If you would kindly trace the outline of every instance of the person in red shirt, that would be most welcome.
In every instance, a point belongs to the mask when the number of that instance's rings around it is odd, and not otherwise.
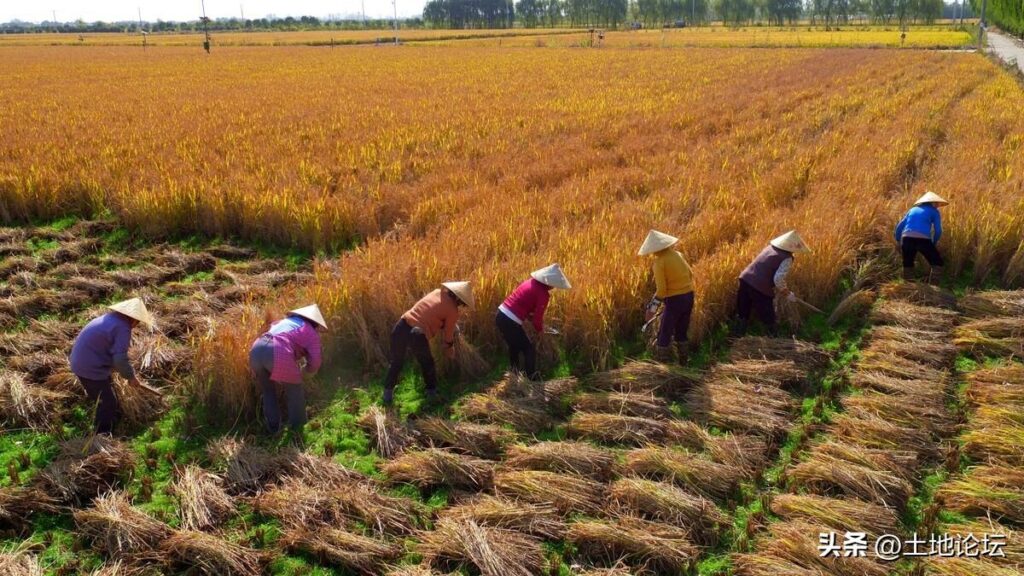
[[[536,345],[529,337],[523,327],[524,321],[530,321],[538,335],[544,333],[544,316],[550,297],[550,292],[553,288],[570,289],[571,285],[557,263],[530,273],[531,277],[519,285],[503,302],[499,307],[496,316],[496,326],[509,347],[509,365],[511,370],[520,371],[533,380],[539,379],[539,374],[536,368]],[[520,364],[520,356],[524,360]]]
[[[455,352],[457,325],[461,307],[473,308],[474,302],[472,290],[469,282],[444,282],[441,287],[427,294],[402,316],[393,328],[390,339],[390,365],[386,375],[382,403],[389,408],[393,403],[394,389],[404,365],[407,350],[411,348],[421,367],[426,387],[427,401],[433,401],[437,394],[436,366],[428,342],[439,333],[443,336],[445,354],[450,358],[454,358]]]

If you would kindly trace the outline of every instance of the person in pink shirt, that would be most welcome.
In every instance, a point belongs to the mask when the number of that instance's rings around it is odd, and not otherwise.
[[[250,350],[250,364],[261,392],[264,416],[268,431],[273,435],[281,430],[281,416],[277,398],[277,389],[279,385],[284,387],[287,403],[289,426],[293,434],[299,435],[305,422],[305,402],[303,386],[303,372],[312,375],[319,370],[322,360],[322,351],[319,331],[327,328],[319,307],[314,304],[289,312],[285,318],[272,324],[269,329],[256,340]],[[299,363],[305,359],[305,369]]]
[[[544,316],[550,297],[550,291],[555,288],[568,289],[572,287],[557,263],[530,273],[531,277],[519,285],[503,302],[499,307],[495,319],[497,327],[509,347],[509,369],[522,372],[531,379],[540,379],[536,366],[536,345],[529,337],[523,327],[523,322],[530,321],[538,335],[544,333]]]

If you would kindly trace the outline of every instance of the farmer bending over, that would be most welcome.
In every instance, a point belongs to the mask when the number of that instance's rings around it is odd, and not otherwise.
[[[786,279],[794,260],[794,253],[811,252],[796,231],[789,231],[773,240],[740,274],[736,308],[737,317],[732,334],[737,337],[746,333],[751,313],[755,313],[765,325],[769,334],[773,336],[777,333],[774,300],[776,293],[795,300],[786,283]]]
[[[687,334],[694,304],[694,286],[691,268],[680,252],[670,249],[678,243],[678,238],[655,230],[651,230],[638,252],[639,256],[654,255],[653,271],[656,287],[656,293],[646,308],[645,321],[649,322],[657,315],[659,307],[664,306],[656,343],[655,359],[660,362],[667,362],[671,360],[671,345],[674,338],[679,364],[685,364],[688,356],[687,343]]]
[[[572,286],[557,263],[530,273],[530,278],[520,284],[500,305],[495,320],[496,326],[509,347],[509,365],[512,370],[524,373],[528,378],[535,380],[539,379],[539,373],[536,368],[536,346],[526,333],[523,324],[527,319],[531,322],[538,336],[544,334],[544,316],[550,297],[550,293],[553,288],[568,289]],[[522,365],[519,357],[523,358]]]
[[[900,245],[903,259],[903,279],[909,281],[914,279],[914,268],[916,256],[920,251],[931,267],[930,278],[934,283],[938,283],[942,273],[944,261],[936,246],[942,234],[940,207],[949,203],[936,194],[929,191],[917,200],[914,205],[904,216],[895,228],[895,241]]]
[[[437,379],[435,363],[431,353],[429,341],[437,334],[442,334],[445,354],[450,360],[455,357],[456,333],[461,307],[473,308],[474,303],[473,294],[469,282],[442,282],[442,287],[431,292],[421,299],[399,319],[392,330],[390,338],[390,365],[384,382],[383,405],[389,408],[393,403],[394,389],[404,365],[407,349],[411,348],[421,367],[426,387],[427,402],[435,401],[437,394]]]
[[[156,324],[141,298],[134,298],[108,306],[111,311],[90,321],[75,338],[70,357],[70,367],[83,386],[90,401],[96,402],[95,429],[97,434],[111,434],[118,414],[118,401],[113,387],[112,376],[115,370],[133,386],[145,386],[136,376],[128,358],[133,330],[140,322],[152,330]]]

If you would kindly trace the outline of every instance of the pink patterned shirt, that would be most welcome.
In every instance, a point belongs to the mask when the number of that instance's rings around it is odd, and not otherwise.
[[[272,338],[274,353],[274,362],[271,380],[284,383],[297,384],[302,383],[302,371],[297,362],[302,358],[306,358],[307,362],[305,369],[306,374],[314,374],[319,370],[322,360],[322,353],[320,336],[312,322],[295,316],[290,316],[273,324],[266,334]]]

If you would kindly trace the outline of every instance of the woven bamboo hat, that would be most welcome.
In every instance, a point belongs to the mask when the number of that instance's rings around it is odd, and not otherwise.
[[[572,286],[557,262],[546,267],[531,272],[531,277],[548,286],[561,289],[570,289]]]
[[[775,247],[792,253],[811,252],[810,248],[806,245],[795,229],[788,232],[771,240],[770,244]]]
[[[323,328],[327,329],[326,323],[320,310],[316,304],[312,304],[301,308],[290,311],[289,314],[298,316],[311,321]]]
[[[948,201],[931,191],[927,191],[924,195],[914,202],[914,206],[920,205],[926,203],[933,203],[939,205],[947,205]]]
[[[442,283],[442,286],[446,288],[455,294],[457,298],[469,308],[473,308],[475,304],[472,288],[468,281],[452,281]]]
[[[146,307],[141,298],[133,298],[128,300],[123,301],[113,304],[108,307],[111,310],[133,319],[145,325],[151,330],[155,329],[155,321],[153,317]]]
[[[679,240],[678,238],[655,230],[650,230],[644,242],[638,252],[638,256],[643,256],[655,253],[675,245]]]

